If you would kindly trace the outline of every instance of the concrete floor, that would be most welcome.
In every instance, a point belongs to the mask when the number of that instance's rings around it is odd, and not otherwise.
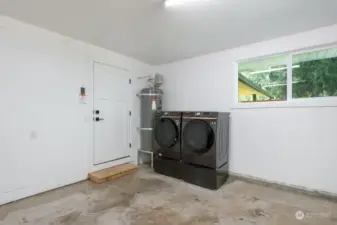
[[[180,224],[187,225],[191,224],[198,225],[224,224],[229,225],[248,225],[253,224],[264,225],[288,225],[303,224],[328,225],[337,224],[337,203],[324,199],[258,185],[238,180],[229,180],[219,191],[212,191],[188,184],[175,179],[155,174],[148,169],[142,168],[134,174],[101,185],[97,185],[87,181],[36,196],[0,207],[0,225],[15,225],[19,224],[32,225],[131,225],[158,224],[163,225]],[[295,213],[301,209],[306,215],[303,220],[295,219]]]

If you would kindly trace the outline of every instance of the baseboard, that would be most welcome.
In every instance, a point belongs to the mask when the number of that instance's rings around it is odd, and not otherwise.
[[[60,181],[52,180],[50,182],[46,182],[46,181],[40,183],[33,186],[27,187],[20,189],[15,190],[6,192],[7,193],[0,193],[0,205],[2,205],[17,201],[19,200],[46,192],[63,187],[86,180],[88,179],[87,174],[88,171],[83,171],[83,175],[76,176],[69,179],[64,180]],[[134,161],[130,157],[122,159],[111,162],[110,162],[97,166],[92,166],[89,170],[89,172],[95,171],[103,169],[117,165],[125,163],[133,162]],[[54,182],[59,182],[57,183]]]
[[[271,181],[252,176],[241,174],[230,172],[229,175],[230,178],[236,180],[241,180],[246,182],[260,185],[264,186],[271,187],[287,191],[295,192],[304,194],[309,196],[323,198],[332,201],[337,202],[337,194],[320,190],[310,189],[305,187],[293,185],[285,184],[287,183],[275,182]]]
[[[80,178],[66,181],[61,184],[57,183],[43,183],[43,187],[39,184],[35,186],[24,188],[26,189],[15,190],[11,192],[3,193],[2,197],[0,199],[0,206],[3,205],[21,200],[27,198],[44,193],[50,191],[70,185],[86,180],[87,180],[87,176],[83,176]]]

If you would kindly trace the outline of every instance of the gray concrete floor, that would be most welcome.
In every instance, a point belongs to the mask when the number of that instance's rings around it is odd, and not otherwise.
[[[0,207],[0,225],[15,225],[19,224],[32,225],[131,225],[158,224],[163,225],[180,224],[187,225],[191,224],[198,225],[224,224],[229,225],[248,225],[253,224],[264,225],[290,225],[303,224],[328,225],[337,224],[337,203],[329,200],[305,195],[253,184],[238,180],[230,180],[220,189],[216,191],[207,190],[175,179],[159,175],[144,167],[134,174],[100,185],[86,181],[9,204]],[[295,218],[295,213],[300,210],[304,212],[305,216],[302,221]]]

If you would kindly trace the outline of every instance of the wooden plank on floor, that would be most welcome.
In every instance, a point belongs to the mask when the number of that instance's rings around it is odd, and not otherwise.
[[[123,164],[109,168],[93,172],[92,172],[88,174],[90,180],[96,183],[98,183],[100,184],[110,180],[116,179],[123,176],[127,175],[136,171],[137,167],[136,165],[129,163],[125,163],[127,164]]]

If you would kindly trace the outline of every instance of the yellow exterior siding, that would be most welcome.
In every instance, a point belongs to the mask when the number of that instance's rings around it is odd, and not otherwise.
[[[256,94],[258,96],[269,97],[260,92],[243,83],[240,80],[239,82],[239,97],[249,96],[253,96],[251,95]]]

